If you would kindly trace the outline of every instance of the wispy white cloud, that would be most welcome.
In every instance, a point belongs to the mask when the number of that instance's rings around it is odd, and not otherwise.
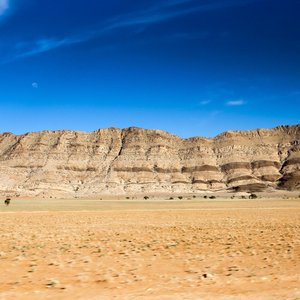
[[[228,101],[226,104],[226,105],[231,106],[241,106],[246,104],[246,102],[244,100],[240,99],[241,100],[236,100]]]
[[[61,38],[41,38],[36,40],[19,42],[15,44],[11,55],[1,60],[0,59],[0,64],[4,64],[12,62],[16,60],[32,56],[43,53],[63,47],[66,47],[72,45],[81,43],[89,40],[94,37],[95,37],[94,33],[88,33],[80,35]]]
[[[156,23],[166,21],[170,19],[190,14],[216,10],[233,6],[241,5],[259,0],[246,0],[242,1],[238,0],[232,0],[224,1],[218,0],[203,4],[194,4],[198,2],[191,0],[170,0],[160,4],[151,6],[144,10],[133,13],[121,15],[111,19],[105,23],[99,28],[92,31],[87,31],[77,35],[72,35],[61,38],[53,37],[41,39],[23,43],[21,47],[15,47],[16,52],[12,58],[7,60],[10,61],[31,56],[59,48],[88,41],[92,39],[99,38],[113,33],[127,27],[135,27],[135,33],[140,26],[146,27]],[[201,38],[206,37],[210,33],[193,33],[195,34],[182,35],[182,38]],[[0,0],[0,14],[4,12],[8,7],[8,0]],[[183,4],[187,4],[187,6],[182,6]]]
[[[210,102],[211,104],[211,100],[204,100],[200,102],[200,105],[204,106],[209,104]]]
[[[45,52],[58,48],[65,46],[82,42],[84,39],[84,37],[79,37],[77,38],[73,37],[71,38],[55,39],[49,38],[39,39],[30,43],[24,43],[20,44],[16,47],[20,52],[21,53],[17,54],[15,58],[19,58],[26,57]],[[88,39],[87,36],[85,39]]]
[[[9,7],[9,1],[7,0],[0,0],[0,16],[4,14]]]
[[[257,1],[258,0],[246,0],[242,1],[238,0],[222,1],[214,1],[209,3],[197,5],[192,5],[186,8],[182,8],[169,10],[168,7],[190,2],[193,1],[185,0],[180,0],[176,1],[170,1],[169,5],[163,4],[159,6],[153,7],[139,13],[129,14],[125,16],[121,16],[114,19],[111,24],[110,29],[118,28],[122,27],[138,25],[155,23],[162,22],[174,18],[190,14],[210,11],[217,10],[229,7],[245,5],[245,4]]]
[[[33,82],[32,85],[33,88],[36,89],[39,87],[39,86],[37,82]]]

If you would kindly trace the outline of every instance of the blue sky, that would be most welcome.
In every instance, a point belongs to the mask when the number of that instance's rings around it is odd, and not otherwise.
[[[10,131],[18,134],[48,129],[72,129],[90,131],[100,128],[133,126],[163,129],[183,137],[198,136],[214,136],[225,130],[250,129],[300,123],[300,1],[254,0],[179,0],[153,1],[113,0],[109,1],[67,0],[54,1],[44,0],[0,0],[0,132]]]

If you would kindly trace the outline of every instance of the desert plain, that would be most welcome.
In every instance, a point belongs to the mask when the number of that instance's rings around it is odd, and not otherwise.
[[[13,199],[9,207],[0,202],[0,299],[193,299],[300,299],[300,199],[296,193],[289,197],[275,194],[270,196],[262,195],[257,199],[224,198],[210,199],[197,198],[172,199],[161,197],[126,199]]]

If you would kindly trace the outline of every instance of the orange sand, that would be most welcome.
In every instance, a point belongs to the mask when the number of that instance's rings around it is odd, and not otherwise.
[[[300,299],[300,200],[264,201],[242,201],[195,202],[167,203],[152,201],[143,208],[143,202],[123,203],[119,200],[117,209],[106,207],[107,201],[95,211],[81,211],[86,208],[76,206],[77,211],[20,212],[14,211],[15,202],[6,210],[1,207],[0,218],[0,299],[166,299]]]

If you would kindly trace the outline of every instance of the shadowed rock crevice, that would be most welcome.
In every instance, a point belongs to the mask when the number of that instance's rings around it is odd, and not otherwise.
[[[117,172],[135,172],[133,173],[138,172],[152,172],[152,169],[140,167],[114,167],[113,170]]]
[[[237,186],[232,189],[236,191],[239,192],[257,192],[262,191],[266,189],[266,185],[262,183],[255,183],[251,184],[246,184]]]
[[[219,171],[218,167],[209,165],[203,165],[201,166],[186,167],[182,167],[182,173],[188,173],[197,172],[208,171],[217,172]]]
[[[247,176],[241,176],[233,178],[228,180],[227,182],[230,183],[238,181],[250,180],[255,179],[254,177],[246,175]]]
[[[278,169],[279,169],[281,165],[280,166],[280,162],[274,161],[261,160],[259,161],[255,161],[251,162],[251,167],[252,169],[256,168],[257,169],[265,167],[274,167]]]
[[[289,159],[284,162],[283,167],[294,165],[299,165],[300,163],[300,157],[296,157],[298,158],[293,158]]]
[[[246,169],[250,170],[251,168],[251,164],[248,162],[231,162],[233,163],[228,163],[221,166],[221,168],[222,172],[226,172],[225,173],[232,170],[239,169]]]

